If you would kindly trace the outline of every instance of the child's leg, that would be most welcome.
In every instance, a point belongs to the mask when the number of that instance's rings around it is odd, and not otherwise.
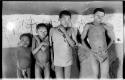
[[[64,77],[66,78],[70,78],[71,68],[71,64],[70,66],[64,67]]]
[[[97,78],[97,75],[95,75],[95,71],[93,69],[93,63],[92,65],[93,61],[92,63],[93,57],[89,56],[87,59],[83,60],[80,64],[80,76],[78,77],[83,78]],[[96,72],[97,72],[97,71],[96,70]]]
[[[64,78],[63,69],[63,67],[55,66],[55,68],[56,78]]]
[[[90,55],[91,59],[91,63],[93,71],[94,74],[93,74],[95,77],[96,78],[100,77],[99,76],[99,63],[94,55]]]
[[[35,78],[42,78],[41,71],[41,69],[39,65],[35,64]]]
[[[102,63],[101,62],[100,66],[101,78],[108,78],[109,76],[109,60],[108,59],[106,60]]]
[[[27,77],[30,78],[31,78],[31,69],[29,67],[27,70]]]
[[[21,69],[17,69],[17,78],[23,78],[23,75]]]
[[[47,63],[44,69],[44,77],[46,78],[50,78],[50,68],[49,63]]]

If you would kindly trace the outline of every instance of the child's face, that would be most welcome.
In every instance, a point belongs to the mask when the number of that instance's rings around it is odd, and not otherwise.
[[[103,12],[97,11],[99,12],[96,12],[94,16],[94,20],[98,22],[102,22],[103,19],[105,15],[104,12]]]
[[[47,34],[47,29],[44,27],[40,27],[37,31],[38,35],[42,38],[44,38]]]
[[[23,36],[21,39],[21,45],[24,47],[28,47],[30,43],[30,41],[28,37],[27,36]]]
[[[71,23],[71,17],[67,15],[63,15],[62,18],[58,19],[60,20],[60,24],[64,26],[65,27],[69,27]]]

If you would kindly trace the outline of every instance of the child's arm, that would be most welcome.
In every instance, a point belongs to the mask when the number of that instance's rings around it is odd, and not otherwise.
[[[33,38],[32,43],[32,52],[34,56],[41,48],[43,44],[44,43],[40,43],[38,47],[36,47],[36,40],[37,39]]]
[[[82,46],[88,49],[89,51],[90,49],[85,43],[85,38],[87,35],[87,33],[89,29],[89,25],[87,23],[84,27],[83,31],[81,35],[82,42]]]
[[[53,49],[53,44],[52,39],[53,27],[50,31],[49,36],[50,47],[51,55],[51,60],[53,64],[53,59],[54,61],[53,56],[54,56]]]
[[[78,28],[77,30],[73,28],[72,29],[72,34],[71,32],[72,38],[75,42],[77,44],[78,43],[76,38],[77,36]]]
[[[111,25],[106,25],[105,28],[106,26],[107,33],[111,40],[107,47],[104,51],[107,51],[115,41],[115,35],[113,31],[113,26]]]
[[[50,48],[51,58],[52,66],[51,66],[54,71],[54,54],[53,47],[53,43],[52,39],[53,27],[50,31],[49,36]]]
[[[69,37],[67,33],[65,34],[66,36],[66,38],[69,43],[72,47],[75,45],[75,41],[74,41]]]
[[[50,46],[51,59],[51,67],[53,71],[54,69],[54,55],[53,46]]]

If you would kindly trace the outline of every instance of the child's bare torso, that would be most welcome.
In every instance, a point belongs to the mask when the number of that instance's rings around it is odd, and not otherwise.
[[[45,49],[43,52],[41,48],[35,55],[36,61],[36,63],[41,64],[39,65],[45,64],[49,62],[49,46],[42,46],[42,48],[46,48]],[[38,46],[39,45],[36,41],[36,46]],[[42,41],[48,43],[48,40],[44,41]]]
[[[48,58],[49,60],[47,53],[48,55],[48,51],[47,48],[45,52],[44,52],[40,50],[38,52],[35,56],[35,57],[37,61],[37,62],[42,63],[40,64],[47,63],[48,62]]]
[[[88,37],[89,43],[91,48],[96,51],[100,51],[104,50],[107,46],[106,38],[105,33],[105,31],[106,31],[103,24],[98,24],[100,25],[91,25],[89,26]]]
[[[29,68],[31,65],[31,53],[30,49],[26,48],[18,47],[17,50],[17,58],[19,62],[19,67],[25,69],[25,68]]]

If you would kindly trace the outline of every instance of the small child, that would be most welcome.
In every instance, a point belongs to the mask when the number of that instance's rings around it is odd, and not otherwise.
[[[16,51],[17,66],[17,77],[20,78],[30,78],[31,76],[31,71],[30,73],[32,58],[31,47],[30,49],[31,45],[32,35],[29,33],[25,33],[20,36],[20,41],[18,45],[20,46],[16,49],[17,53]]]
[[[35,77],[37,78],[41,78],[42,76],[43,71],[44,73],[44,78],[49,78],[50,77],[49,62],[49,44],[48,37],[47,28],[46,24],[42,23],[40,24],[38,24],[36,28],[36,33],[37,31],[38,35],[34,35],[32,45],[32,52],[36,60],[35,65]]]

